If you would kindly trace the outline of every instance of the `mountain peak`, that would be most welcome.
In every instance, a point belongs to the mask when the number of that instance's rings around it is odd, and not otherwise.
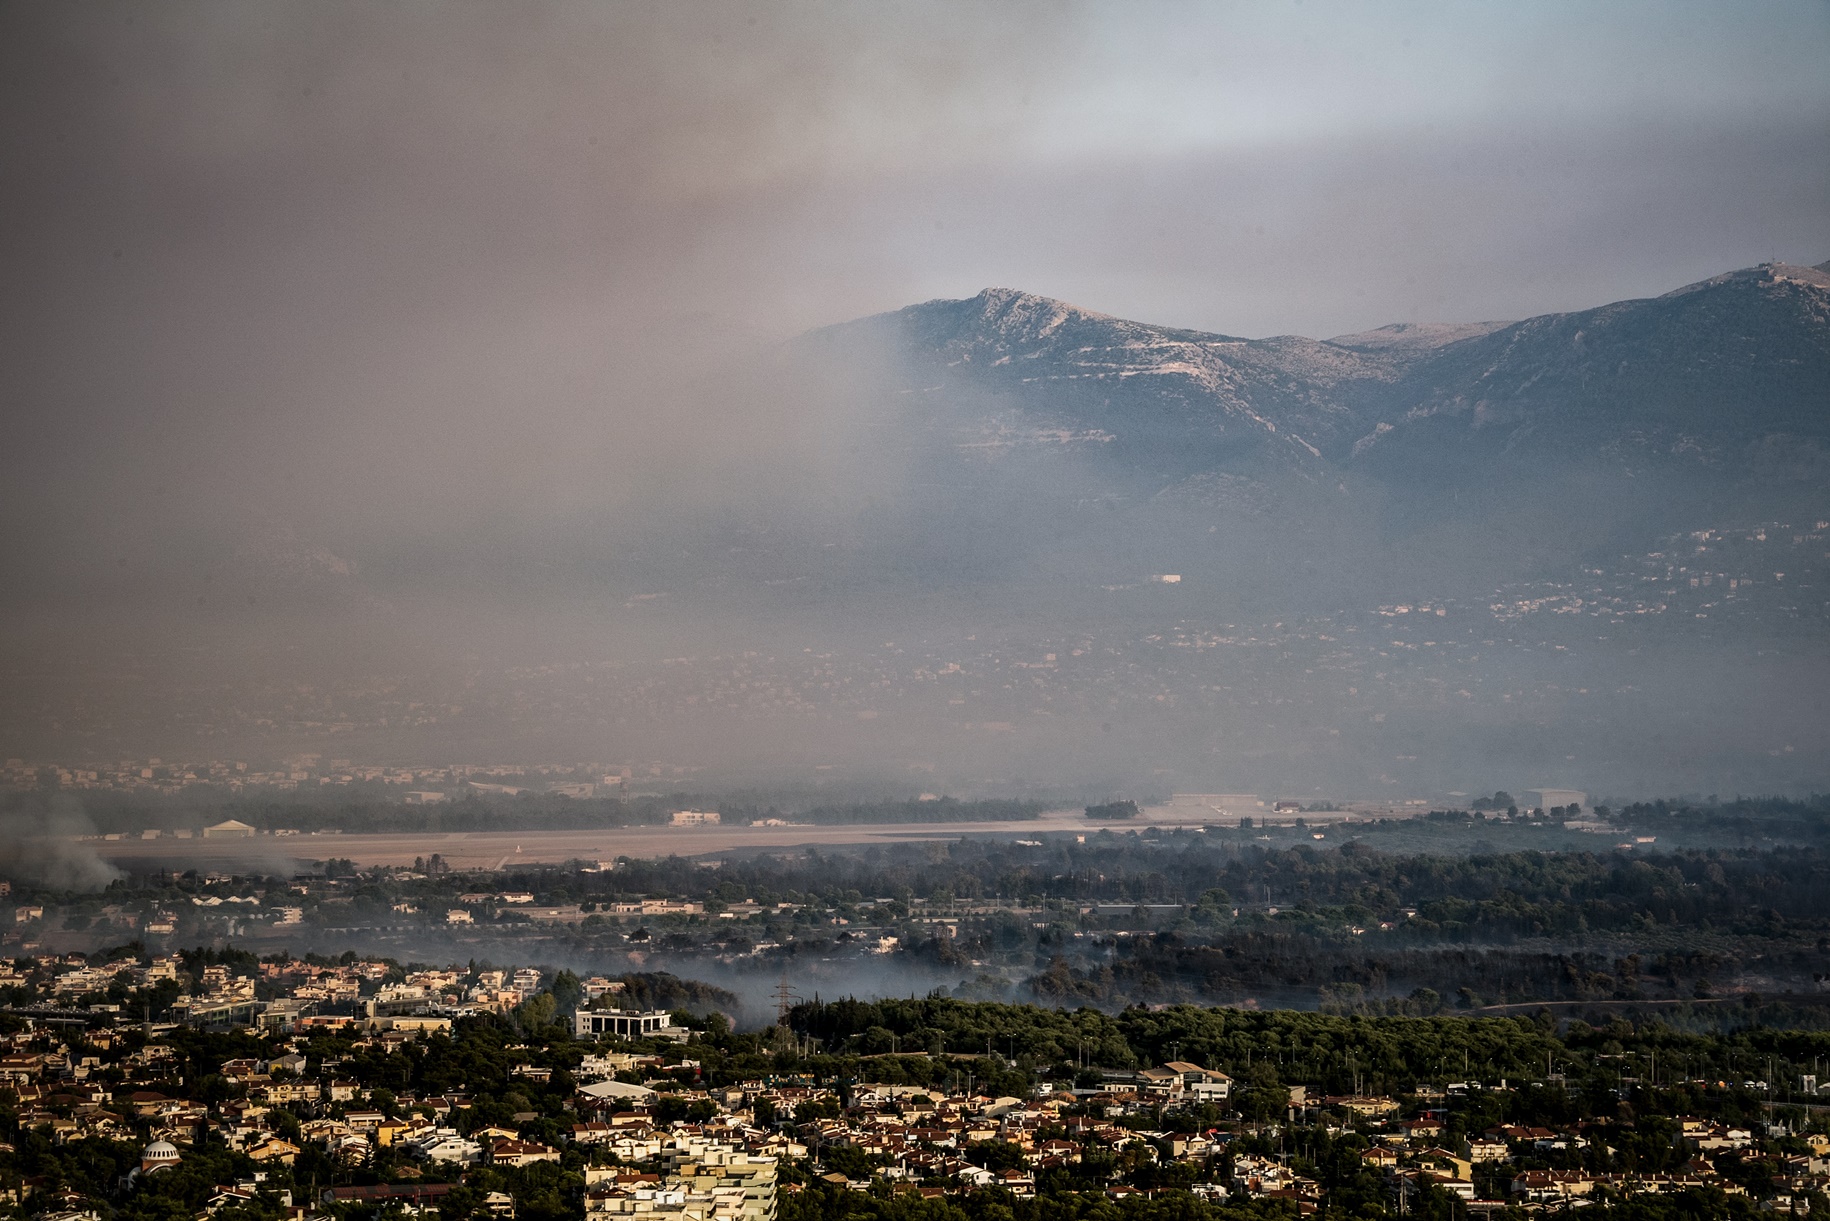
[[[1819,288],[1830,288],[1830,262],[1813,267],[1789,264],[1782,262],[1768,262],[1729,272],[1684,286],[1665,294],[1665,298],[1674,298],[1710,288],[1736,283],[1770,284],[1797,283]]]
[[[1010,288],[988,287],[962,304],[1004,334],[1019,330],[1046,337],[1068,321],[1117,321],[1111,315],[1090,311],[1067,302]]]

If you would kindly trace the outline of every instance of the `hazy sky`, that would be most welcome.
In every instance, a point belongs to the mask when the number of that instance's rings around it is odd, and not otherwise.
[[[501,507],[589,500],[604,477],[681,460],[663,386],[724,354],[824,323],[998,283],[1063,297],[1098,310],[1240,334],[1332,334],[1397,320],[1511,317],[1649,293],[1756,260],[1830,258],[1830,4],[1119,4],[32,4],[0,6],[0,360],[7,409],[5,562],[11,591],[131,558],[256,510],[315,529],[444,529],[454,481],[472,502]]]

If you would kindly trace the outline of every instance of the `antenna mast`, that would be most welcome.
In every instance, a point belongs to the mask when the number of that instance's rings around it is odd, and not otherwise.
[[[790,1034],[788,1022],[789,1013],[800,998],[792,992],[786,969],[774,991],[777,1007],[777,1045],[785,1051],[789,1044]]]

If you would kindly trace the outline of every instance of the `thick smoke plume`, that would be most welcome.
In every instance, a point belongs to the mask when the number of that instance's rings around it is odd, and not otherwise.
[[[9,862],[7,874],[19,881],[56,890],[99,891],[125,875],[82,841],[96,830],[80,802],[66,794],[53,794],[9,808],[0,817],[0,857]]]

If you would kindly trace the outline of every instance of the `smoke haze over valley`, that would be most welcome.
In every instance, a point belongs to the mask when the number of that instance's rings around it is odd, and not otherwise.
[[[599,761],[701,785],[1060,796],[1226,790],[1374,799],[1552,783],[1613,794],[1813,791],[1830,737],[1830,194],[1825,9],[1785,4],[1734,17],[1705,6],[1475,12],[1434,7],[904,6],[891,15],[845,6],[395,10],[11,5],[0,18],[7,285],[0,293],[9,433],[0,498],[0,757],[70,768],[135,758],[274,761],[305,755],[374,763]]]

